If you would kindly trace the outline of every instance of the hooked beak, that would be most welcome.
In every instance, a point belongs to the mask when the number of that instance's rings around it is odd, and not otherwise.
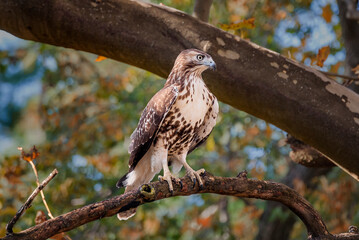
[[[216,70],[216,66],[215,62],[211,59],[212,60],[208,60],[205,64],[206,65],[212,70]]]
[[[216,65],[214,61],[211,61],[209,67],[211,70],[216,70]]]

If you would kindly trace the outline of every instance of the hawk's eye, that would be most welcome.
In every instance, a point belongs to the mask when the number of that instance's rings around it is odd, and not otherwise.
[[[204,59],[204,55],[199,54],[198,56],[197,54],[197,60],[202,61]]]

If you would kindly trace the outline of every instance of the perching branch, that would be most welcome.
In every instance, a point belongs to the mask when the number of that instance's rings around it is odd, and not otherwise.
[[[221,101],[273,124],[318,150],[359,181],[359,151],[355,151],[359,145],[359,95],[341,85],[314,69],[287,58],[281,55],[228,33],[175,9],[139,1],[117,0],[86,2],[80,0],[64,1],[44,1],[40,4],[34,0],[2,0],[0,4],[0,28],[21,38],[90,52],[118,60],[150,71],[163,77],[167,77],[175,59],[181,50],[188,48],[204,49],[205,45],[217,64],[217,72],[204,72],[204,79],[211,90]]]
[[[324,223],[320,216],[306,200],[295,191],[283,184],[266,181],[247,179],[245,173],[240,174],[239,177],[225,178],[227,177],[217,177],[205,172],[202,176],[204,185],[202,190],[198,189],[198,185],[194,186],[191,180],[187,177],[181,178],[182,182],[182,190],[180,184],[174,183],[174,191],[172,196],[170,193],[166,182],[155,182],[143,185],[138,191],[134,191],[83,207],[49,220],[18,233],[10,234],[0,240],[27,240],[34,239],[41,240],[49,238],[54,235],[63,232],[69,231],[86,223],[105,217],[110,217],[121,211],[125,211],[131,208],[135,207],[155,201],[176,196],[184,196],[201,193],[213,193],[244,198],[255,198],[280,202],[292,210],[303,222],[306,225],[308,233],[308,239],[334,239],[334,236],[328,232]],[[336,239],[349,239],[354,236],[359,237],[359,235],[354,233],[347,233],[344,237]]]
[[[5,238],[8,238],[8,236],[12,236],[13,234],[13,227],[18,220],[21,216],[27,209],[31,207],[31,204],[34,199],[38,194],[58,173],[57,169],[54,169],[48,177],[37,187],[26,201],[21,207],[14,217],[13,218],[7,225],[6,227],[7,235]]]

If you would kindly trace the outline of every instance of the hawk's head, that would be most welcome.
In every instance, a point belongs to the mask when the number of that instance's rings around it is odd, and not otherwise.
[[[202,51],[195,49],[189,49],[182,51],[177,58],[174,65],[174,69],[181,69],[182,71],[186,71],[197,72],[200,74],[204,71],[209,68],[213,70],[217,69],[216,68],[216,65],[211,56],[208,54]]]

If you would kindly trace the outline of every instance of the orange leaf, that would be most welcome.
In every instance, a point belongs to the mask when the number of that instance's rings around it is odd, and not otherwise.
[[[271,138],[273,130],[272,132],[272,130],[269,124],[267,123],[266,122],[266,127],[265,134],[267,138]]]
[[[47,220],[47,216],[46,215],[43,211],[39,210],[40,211],[37,211],[35,219],[35,223],[36,225],[44,222]]]
[[[245,28],[249,29],[253,29],[255,27],[254,20],[255,22],[255,18],[251,18],[249,19],[245,19],[237,23],[227,24],[220,24],[220,27],[224,30],[226,31],[231,30],[235,30]]]
[[[211,226],[212,216],[208,216],[210,217],[202,218],[197,218],[197,223],[202,226],[202,227],[207,228]]]
[[[95,62],[99,62],[104,60],[108,58],[103,56],[98,56],[95,61]]]
[[[359,63],[356,67],[352,68],[352,70],[354,73],[355,74],[359,76]]]
[[[30,162],[37,158],[40,154],[36,148],[34,145],[33,147],[30,151],[30,152],[25,153],[21,147],[18,147],[19,150],[21,150],[21,158],[26,161]]]
[[[330,23],[332,18],[333,12],[332,14],[331,5],[330,4],[326,5],[326,6],[322,8],[322,16],[327,23]]]
[[[339,68],[342,64],[343,62],[340,61],[335,64],[336,65],[331,66],[330,71],[330,72],[337,73]]]
[[[330,51],[330,47],[328,46],[320,48],[317,56],[317,63],[316,63],[319,67],[323,67],[323,64],[329,55]]]

